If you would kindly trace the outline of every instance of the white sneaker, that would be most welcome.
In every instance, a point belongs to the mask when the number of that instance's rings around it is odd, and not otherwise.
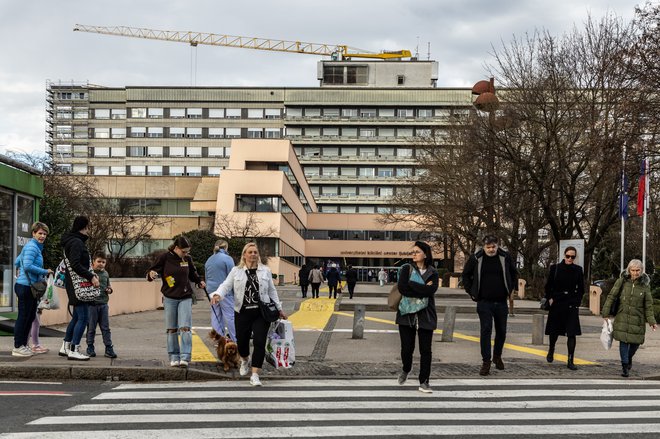
[[[250,384],[253,386],[262,386],[262,384],[257,374],[253,373],[250,378]]]
[[[246,360],[241,360],[241,362],[239,372],[240,376],[246,376],[249,372],[249,362]]]
[[[179,367],[183,368],[187,368],[189,364],[189,362],[185,360],[180,360],[179,363]]]
[[[12,352],[12,356],[19,357],[30,357],[34,355],[34,353],[26,346],[21,346],[17,348],[13,348]]]
[[[179,367],[180,363],[180,361],[178,360],[173,360],[171,361],[170,362],[170,367]]]
[[[81,351],[80,345],[75,346],[71,345],[72,349],[70,351],[69,349],[68,357],[67,355],[68,360],[83,361],[87,361],[91,358]]]
[[[70,349],[70,342],[63,341],[62,345],[58,353],[59,356],[67,357],[69,353]]]

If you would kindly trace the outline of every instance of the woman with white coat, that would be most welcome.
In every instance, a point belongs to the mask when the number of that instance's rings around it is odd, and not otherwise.
[[[238,349],[241,357],[240,375],[245,376],[249,373],[250,339],[252,335],[254,345],[251,362],[252,374],[249,383],[254,386],[261,386],[259,375],[265,356],[266,338],[270,324],[262,316],[259,305],[260,301],[266,303],[274,302],[279,312],[280,318],[286,319],[274,285],[271,270],[266,266],[261,264],[258,249],[255,243],[251,242],[244,246],[239,264],[231,270],[225,281],[211,295],[211,304],[216,304],[233,290],[234,297],[235,323]]]

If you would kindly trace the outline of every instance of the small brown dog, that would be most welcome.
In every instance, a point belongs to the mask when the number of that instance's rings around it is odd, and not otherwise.
[[[210,330],[209,337],[216,342],[216,351],[218,360],[223,363],[223,368],[225,372],[228,372],[231,367],[238,368],[240,361],[237,345],[234,341],[217,333],[215,330]]]

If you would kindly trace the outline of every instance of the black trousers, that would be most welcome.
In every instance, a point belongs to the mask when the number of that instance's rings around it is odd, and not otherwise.
[[[267,335],[270,323],[266,322],[261,315],[259,308],[253,309],[241,309],[241,312],[235,314],[235,324],[238,348],[240,356],[244,358],[249,357],[250,339],[252,335],[253,343],[253,352],[251,362],[252,367],[261,368],[265,357],[265,348]]]
[[[347,283],[348,287],[349,294],[349,298],[352,298],[353,296],[356,283],[349,283],[351,282]]]
[[[491,339],[493,327],[493,321],[495,326],[495,337],[492,356],[497,357],[501,357],[506,337],[506,332],[508,312],[508,306],[506,301],[500,301],[480,300],[477,304],[477,310],[480,321],[480,339],[481,353],[483,362],[490,362],[491,358]]]
[[[319,296],[319,291],[321,283],[311,283],[312,290],[312,294],[313,298],[318,298]]]
[[[432,341],[433,331],[404,325],[399,325],[399,331],[401,343],[401,351],[402,367],[403,371],[408,372],[412,370],[413,355],[415,348],[415,336],[417,335],[419,341],[420,361],[419,382],[422,383],[428,382],[430,376],[432,356]]]
[[[305,285],[300,285],[301,289],[302,298],[306,298],[307,296],[308,289],[308,285],[307,284]]]
[[[329,291],[329,298],[333,298],[333,293],[335,300],[337,297],[337,285],[330,285],[330,284],[328,285]]]

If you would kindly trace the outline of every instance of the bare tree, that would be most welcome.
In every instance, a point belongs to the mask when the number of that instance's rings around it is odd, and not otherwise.
[[[276,231],[272,226],[264,227],[263,220],[255,217],[252,213],[248,213],[244,218],[240,219],[236,216],[225,214],[217,215],[214,224],[214,230],[215,234],[227,240],[229,245],[228,253],[236,260],[239,260],[243,246],[250,241],[256,242],[261,256],[262,262],[265,264],[270,256],[273,256],[266,245],[265,238],[276,236]]]

